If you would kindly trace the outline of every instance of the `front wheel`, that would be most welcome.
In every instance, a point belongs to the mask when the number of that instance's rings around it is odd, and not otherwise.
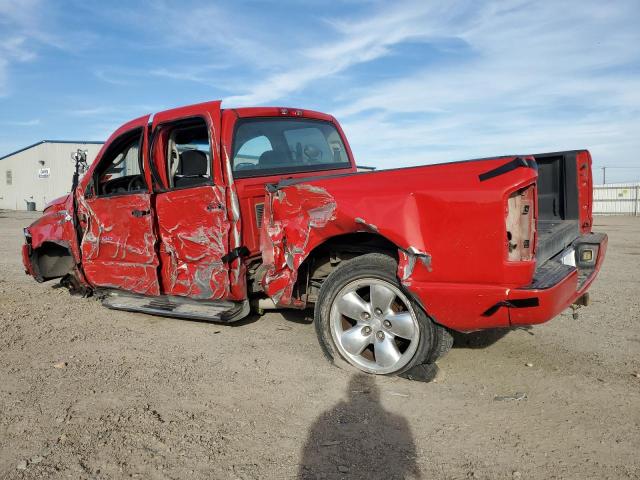
[[[367,373],[390,375],[401,374],[427,361],[433,354],[435,335],[435,326],[420,307],[402,291],[396,276],[397,265],[394,259],[385,255],[374,253],[360,256],[343,263],[327,277],[321,288],[315,310],[316,332],[325,353],[335,363],[345,362]]]

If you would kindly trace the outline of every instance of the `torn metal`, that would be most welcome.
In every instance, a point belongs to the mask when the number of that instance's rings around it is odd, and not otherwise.
[[[399,248],[398,253],[399,257],[398,268],[398,276],[402,282],[406,282],[409,280],[413,273],[417,261],[420,261],[430,273],[432,271],[431,260],[431,256],[429,253],[423,252],[412,246],[408,248],[406,249]]]
[[[373,207],[372,203],[358,210],[353,208],[359,192],[353,187],[348,193],[343,189],[331,189],[331,181],[327,179],[326,185],[295,183],[268,191],[261,237],[261,248],[263,261],[268,273],[262,279],[263,290],[275,301],[276,305],[301,308],[305,305],[304,300],[293,295],[299,267],[315,247],[332,237],[344,234],[361,232],[383,236],[398,246],[399,263],[398,276],[404,282],[409,282],[418,261],[427,271],[431,272],[431,254],[412,245],[404,247],[406,241],[412,238],[422,241],[412,225],[403,228],[402,220]],[[399,212],[415,204],[415,197],[406,195],[393,198]],[[362,216],[353,215],[354,210],[365,213],[367,220]]]
[[[305,305],[301,299],[293,298],[293,290],[297,277],[297,270],[307,255],[310,238],[314,232],[325,228],[328,223],[336,219],[335,213],[337,205],[332,196],[323,188],[306,184],[297,184],[269,194],[265,207],[265,217],[261,237],[261,247],[263,258],[267,271],[262,281],[263,288],[278,306],[290,306],[301,308]]]
[[[378,227],[375,225],[368,223],[363,219],[359,217],[356,217],[355,220],[356,223],[363,225],[367,228],[373,232],[378,233]]]
[[[159,194],[156,200],[157,222],[160,240],[159,244],[160,274],[164,294],[186,296],[197,299],[209,300],[227,298],[229,294],[228,269],[222,259],[227,252],[229,238],[230,224],[224,204],[224,190],[213,186],[201,186],[186,190],[178,190]]]

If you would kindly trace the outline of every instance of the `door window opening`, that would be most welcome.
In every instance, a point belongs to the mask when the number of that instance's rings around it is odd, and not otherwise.
[[[204,120],[198,119],[185,126],[177,126],[168,131],[166,158],[167,177],[169,181],[169,188],[176,189],[211,184],[211,151],[207,126]]]
[[[98,196],[128,193],[138,193],[146,190],[147,186],[142,172],[140,149],[142,130],[138,130],[125,134],[115,141],[103,157],[94,174],[93,182],[89,184],[89,191],[93,190],[95,184]]]

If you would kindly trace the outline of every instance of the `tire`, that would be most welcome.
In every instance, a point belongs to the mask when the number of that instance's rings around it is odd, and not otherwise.
[[[454,339],[450,332],[446,328],[441,326],[442,325],[435,324],[434,347],[431,354],[426,363],[435,363],[439,359],[445,356],[453,346]]]
[[[315,328],[321,346],[327,358],[339,367],[351,366],[367,373],[385,375],[400,375],[434,358],[434,350],[437,345],[437,327],[415,301],[404,292],[396,276],[397,264],[393,258],[379,253],[371,253],[351,259],[340,264],[325,280],[320,290],[314,313]]]

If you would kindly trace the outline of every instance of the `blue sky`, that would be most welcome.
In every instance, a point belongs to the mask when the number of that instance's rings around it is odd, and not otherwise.
[[[596,166],[625,167],[607,171],[607,181],[640,180],[640,157],[640,3],[636,1],[404,1],[384,2],[360,0],[324,1],[262,0],[221,2],[184,0],[88,2],[84,1],[0,0],[0,156],[45,138],[103,140],[120,124],[138,115],[181,105],[221,98],[226,106],[279,105],[314,109],[334,114],[343,124],[359,163],[385,168],[504,154],[590,148]]]

